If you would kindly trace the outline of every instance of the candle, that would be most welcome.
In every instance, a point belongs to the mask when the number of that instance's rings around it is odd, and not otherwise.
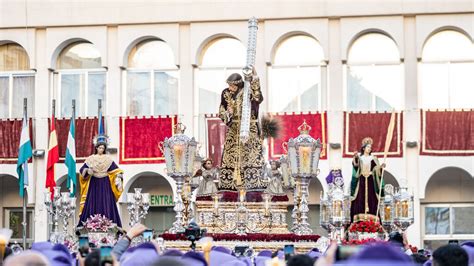
[[[212,245],[212,242],[210,241],[205,241],[202,246],[202,247],[204,254],[205,259],[208,265],[210,264],[210,253]]]
[[[341,201],[335,201],[335,216],[339,217],[343,216],[342,215]]]
[[[182,158],[184,146],[180,145],[177,144],[173,146],[174,151],[175,167],[176,171],[179,172],[181,171],[181,166],[183,158]]]
[[[70,206],[74,208],[75,206],[76,208],[76,197],[71,197],[70,200]]]
[[[45,204],[51,203],[51,192],[47,191],[48,192],[44,192],[44,200]]]
[[[218,212],[218,196],[216,195],[214,195],[214,213],[217,214]]]
[[[245,198],[245,191],[246,190],[242,189],[240,191],[240,201],[243,202]]]
[[[60,187],[54,187],[54,199],[55,201],[59,199],[61,195],[60,194]]]
[[[301,162],[301,169],[303,173],[309,173],[310,171],[310,167],[311,163],[310,158],[310,147],[300,147],[299,150],[300,150]]]
[[[5,252],[7,241],[4,236],[0,235],[0,262],[3,262],[3,260]]]
[[[407,218],[408,216],[408,203],[407,201],[403,201],[402,204],[402,217]]]
[[[396,203],[396,210],[395,208],[396,213],[396,217],[400,217],[400,203],[398,200]]]
[[[391,220],[391,208],[388,204],[387,206],[385,206],[384,216],[384,220],[387,221]]]

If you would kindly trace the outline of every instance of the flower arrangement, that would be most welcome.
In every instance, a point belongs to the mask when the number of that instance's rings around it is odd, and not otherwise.
[[[349,232],[354,233],[358,232],[363,233],[383,233],[383,228],[380,224],[380,223],[370,220],[366,221],[361,221],[352,223],[348,230]]]
[[[372,243],[376,243],[385,242],[374,238],[367,238],[365,239],[356,239],[344,240],[342,241],[344,245],[362,245]]]
[[[94,243],[98,247],[105,245],[114,245],[117,239],[117,233],[119,229],[116,224],[109,219],[105,216],[100,214],[91,215],[84,223],[82,227],[78,228],[80,234],[88,234],[89,238],[89,242]]]
[[[109,229],[114,227],[114,225],[111,220],[104,216],[100,214],[94,214],[96,215],[92,215],[88,218],[87,218],[86,222],[82,222],[86,230],[90,232],[107,232]]]
[[[307,235],[285,234],[273,234],[253,233],[245,235],[241,235],[226,233],[218,233],[216,234],[206,234],[206,236],[212,237],[214,241],[259,241],[263,242],[280,241],[303,242],[315,242],[321,237],[318,235]],[[182,240],[187,240],[184,234],[175,234],[165,233],[160,236],[165,240],[171,241]]]

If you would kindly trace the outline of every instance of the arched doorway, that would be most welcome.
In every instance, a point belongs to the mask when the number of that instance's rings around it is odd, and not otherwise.
[[[431,176],[425,189],[425,198],[421,199],[422,225],[423,244],[425,249],[429,249],[433,250],[440,246],[447,244],[449,240],[455,239],[461,241],[470,240],[474,240],[474,227],[472,227],[472,217],[474,217],[474,179],[468,172],[460,168],[454,167],[447,167],[437,171]]]
[[[389,184],[396,188],[400,186],[398,181],[397,180],[392,174],[387,171],[384,171],[384,175],[383,176],[385,185]]]
[[[16,241],[21,244],[22,240],[22,230],[23,212],[22,208],[23,204],[23,200],[19,195],[19,189],[18,180],[16,177],[9,175],[4,175],[0,174],[0,228],[10,228],[13,232],[10,242]],[[26,235],[28,246],[33,242],[34,232],[34,206],[30,205],[27,208],[27,214],[26,218],[27,226]],[[25,192],[25,197],[29,196]]]
[[[132,178],[132,183],[128,186],[129,188],[125,193],[133,193],[135,188],[142,188],[142,193],[150,193],[150,207],[144,223],[148,228],[152,228],[159,234],[170,228],[174,220],[175,214],[173,210],[174,205],[173,192],[172,188],[168,181],[164,177],[159,174],[151,172],[143,172]],[[127,203],[121,203],[121,214],[123,227],[128,229],[130,218],[127,208]]]

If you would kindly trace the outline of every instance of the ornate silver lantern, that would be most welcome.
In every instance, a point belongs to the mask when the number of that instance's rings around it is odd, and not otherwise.
[[[299,219],[299,227],[295,232],[296,234],[301,235],[311,234],[313,230],[309,228],[308,218],[307,214],[309,210],[308,205],[308,198],[309,194],[308,189],[309,183],[312,178],[316,177],[319,172],[318,165],[322,146],[319,139],[317,141],[308,134],[311,128],[305,121],[298,129],[300,131],[300,135],[294,139],[292,137],[288,142],[288,154],[290,170],[291,174],[297,183],[299,183],[300,190]]]
[[[330,223],[330,204],[327,193],[321,192],[320,199],[320,223],[321,227],[327,231],[329,235],[330,235],[333,229]]]
[[[392,231],[392,227],[394,223],[395,212],[394,193],[394,189],[392,185],[388,184],[386,184],[384,190],[385,194],[384,198],[380,201],[380,205],[379,207],[380,211],[381,223],[385,230],[389,233]]]
[[[176,213],[176,220],[173,224],[172,228],[168,231],[171,233],[175,233],[184,231],[184,226],[185,222],[183,219],[183,213],[184,207],[182,195],[183,184],[192,176],[194,168],[194,163],[197,147],[197,143],[194,138],[190,138],[183,134],[186,128],[182,123],[178,123],[175,127],[175,133],[171,138],[167,138],[162,142],[160,144],[160,148],[165,157],[167,170],[167,174],[175,180],[177,188],[177,192],[174,209]]]
[[[408,191],[406,185],[402,185],[397,193],[396,192],[394,198],[395,206],[395,210],[394,223],[400,230],[405,231],[414,221],[414,213],[413,211],[414,207],[414,203],[413,196]]]
[[[350,223],[350,207],[351,205],[350,196],[344,193],[342,177],[339,177],[340,181],[336,180],[332,190],[331,191],[329,197],[329,211],[330,215],[329,222],[334,228],[334,234],[333,238],[337,240],[338,244],[342,244],[342,237],[344,234],[344,226]]]

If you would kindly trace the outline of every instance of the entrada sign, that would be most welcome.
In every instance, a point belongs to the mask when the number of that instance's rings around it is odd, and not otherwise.
[[[173,206],[174,204],[172,195],[150,195],[150,206]]]

